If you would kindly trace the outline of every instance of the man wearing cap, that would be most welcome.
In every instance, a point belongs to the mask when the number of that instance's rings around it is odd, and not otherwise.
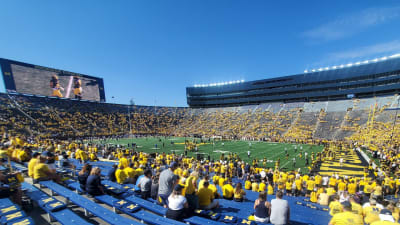
[[[393,219],[392,213],[391,211],[387,209],[383,209],[379,214],[379,217],[380,221],[376,221],[370,224],[373,225],[391,225],[398,224],[400,223],[396,223],[394,217]]]
[[[364,225],[363,220],[361,216],[353,213],[351,203],[347,201],[346,201],[342,203],[343,212],[338,213],[334,215],[329,223],[329,225],[340,225],[344,224],[360,225]]]
[[[177,162],[172,162],[169,168],[162,171],[160,175],[159,182],[159,186],[158,195],[161,201],[161,203],[166,209],[168,206],[168,198],[169,196],[172,192],[174,187],[177,183],[178,181],[177,177],[174,173],[174,171],[178,166]]]

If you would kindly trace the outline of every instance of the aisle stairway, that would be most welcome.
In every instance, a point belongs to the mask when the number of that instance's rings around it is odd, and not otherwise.
[[[320,170],[320,174],[323,175],[327,175],[331,176],[334,173],[339,175],[340,176],[362,176],[364,175],[363,170],[364,172],[365,163],[363,162],[358,154],[352,150],[349,150],[345,149],[343,150],[335,150],[336,155],[335,159],[331,160],[325,159],[325,160],[321,165]],[[341,167],[340,162],[340,158],[343,158],[343,164]]]

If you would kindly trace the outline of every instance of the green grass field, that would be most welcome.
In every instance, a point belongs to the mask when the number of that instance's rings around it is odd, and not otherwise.
[[[289,170],[293,170],[292,159],[296,156],[296,169],[300,167],[302,171],[306,171],[305,165],[304,152],[308,152],[308,156],[311,164],[311,152],[317,153],[322,151],[323,146],[310,145],[304,144],[297,144],[297,152],[295,155],[295,144],[275,143],[250,141],[234,141],[225,140],[221,141],[215,141],[215,146],[211,143],[207,143],[203,144],[198,147],[198,153],[204,153],[205,158],[209,153],[212,159],[219,160],[222,153],[226,156],[231,152],[233,153],[237,153],[240,158],[246,162],[251,163],[253,159],[262,160],[265,156],[268,160],[267,165],[268,168],[274,168],[276,159],[280,158],[280,166]],[[148,137],[150,138],[138,138],[113,140],[109,139],[102,143],[125,145],[129,143],[136,143],[138,147],[137,150],[148,153],[159,152],[172,153],[173,151],[177,154],[184,154],[185,145],[184,144],[185,138],[172,137],[167,139],[161,138],[161,143],[158,138]],[[302,159],[299,158],[300,146],[303,148],[303,155]],[[194,151],[188,151],[188,156],[196,156]],[[289,160],[286,160],[285,153],[285,147],[289,155]],[[251,157],[249,159],[246,152],[250,149],[251,153]],[[262,161],[257,164],[262,167]],[[186,138],[189,140],[193,140],[193,138]],[[199,143],[199,139],[195,139]],[[174,141],[174,145],[170,143]],[[157,148],[154,147],[157,143]]]

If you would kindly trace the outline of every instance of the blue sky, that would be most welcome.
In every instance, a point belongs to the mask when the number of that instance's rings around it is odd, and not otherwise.
[[[400,1],[317,1],[179,0],[102,1],[98,0],[76,1],[31,1],[5,0],[0,2],[0,57],[96,76],[104,78],[107,102],[128,103],[132,99],[139,105],[187,106],[185,87],[193,85],[244,79],[247,81],[272,77],[302,73],[305,69],[310,69],[369,59],[400,53],[399,29],[400,25]],[[4,85],[0,84],[0,91],[4,93]]]

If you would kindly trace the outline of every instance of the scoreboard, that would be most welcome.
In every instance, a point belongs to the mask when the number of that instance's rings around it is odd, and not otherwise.
[[[87,75],[41,66],[0,58],[0,64],[5,85],[6,91],[10,93],[10,92],[43,96],[49,96],[63,98],[68,98],[101,102],[105,102],[105,93],[103,79]]]

